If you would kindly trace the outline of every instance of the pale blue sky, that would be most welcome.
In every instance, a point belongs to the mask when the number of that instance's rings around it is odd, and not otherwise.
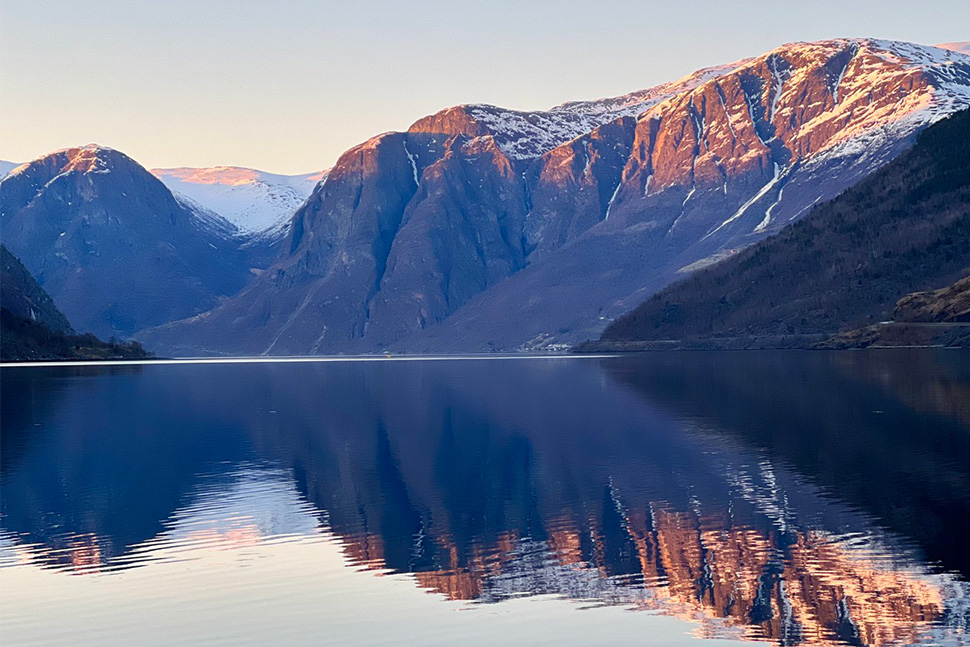
[[[376,2],[208,0],[2,0],[0,7],[0,158],[22,162],[56,148],[95,142],[123,150],[147,166],[243,165],[289,174],[329,167],[342,151],[378,132],[403,129],[418,118],[452,104],[482,102],[522,109],[542,109],[567,100],[617,95],[677,78],[697,68],[758,54],[786,42],[844,36],[872,36],[930,43],[970,40],[970,8],[966,0],[880,1],[818,0],[794,2],[737,0],[676,2],[618,0],[542,2],[515,0]]]

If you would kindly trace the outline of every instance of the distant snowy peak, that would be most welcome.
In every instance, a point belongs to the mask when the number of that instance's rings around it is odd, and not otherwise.
[[[221,166],[208,168],[194,168],[186,167],[151,170],[169,189],[208,211],[215,213],[232,223],[244,234],[249,235],[268,233],[283,229],[296,209],[301,205],[319,181],[326,176],[327,171],[298,175],[280,175],[242,167]]]
[[[14,169],[21,165],[21,164],[4,160],[0,160],[0,179],[1,179],[10,173]]]
[[[204,168],[181,167],[162,169],[152,169],[152,173],[161,178],[173,178],[186,183],[208,185],[219,185],[234,186],[249,185],[259,183],[285,185],[300,189],[308,194],[319,180],[325,175],[326,171],[297,175],[288,175],[274,174],[250,168],[229,166],[219,166]]]
[[[962,42],[955,42],[938,44],[936,47],[965,54],[970,55],[970,41],[964,41]]]

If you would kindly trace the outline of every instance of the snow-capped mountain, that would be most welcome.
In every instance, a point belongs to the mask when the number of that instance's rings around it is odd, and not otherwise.
[[[15,168],[21,164],[4,160],[0,160],[0,180],[7,175]]]
[[[209,168],[157,168],[150,171],[172,190],[233,223],[245,235],[260,234],[282,229],[311,192],[318,182],[325,177],[326,171],[300,175],[279,175],[241,167],[221,166]]]
[[[698,72],[674,83],[612,99],[564,104],[544,112],[527,113],[480,105],[458,105],[417,121],[407,132],[381,134],[346,152],[297,212],[279,261],[235,298],[203,316],[150,333],[145,340],[181,352],[282,353],[357,352],[387,348],[415,351],[515,350],[578,341],[596,335],[607,322],[688,271],[731,254],[807,213],[814,204],[835,196],[912,145],[916,135],[930,123],[970,106],[970,57],[952,50],[876,39],[841,39],[785,45],[758,57]]]
[[[970,41],[958,42],[944,43],[937,45],[937,47],[970,55]]]
[[[148,171],[121,152],[94,144],[56,151],[14,169],[0,183],[0,230],[4,244],[20,259],[79,332],[93,332],[102,337],[130,335],[134,331],[192,315],[215,306],[220,299],[238,291],[249,279],[254,251],[248,249],[234,226],[215,214],[199,212],[188,207]]]

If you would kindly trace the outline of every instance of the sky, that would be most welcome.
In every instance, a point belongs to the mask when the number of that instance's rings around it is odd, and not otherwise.
[[[291,175],[330,167],[344,150],[381,132],[403,130],[423,115],[460,103],[489,103],[515,109],[543,109],[566,101],[619,95],[681,77],[698,68],[759,54],[787,42],[867,35],[929,44],[970,40],[970,12],[966,0],[816,0],[795,2],[778,0],[658,1],[410,0],[406,1],[246,0],[3,0],[0,4],[0,159],[22,162],[65,147],[96,142],[123,151],[147,167],[238,165]]]

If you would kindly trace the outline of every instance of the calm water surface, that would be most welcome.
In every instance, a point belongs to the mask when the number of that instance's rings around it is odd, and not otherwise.
[[[828,353],[682,353],[606,358],[341,362],[2,369],[0,478],[0,644],[16,645],[390,645],[394,644],[725,645],[757,640],[789,644],[970,645],[970,355],[961,350]]]

